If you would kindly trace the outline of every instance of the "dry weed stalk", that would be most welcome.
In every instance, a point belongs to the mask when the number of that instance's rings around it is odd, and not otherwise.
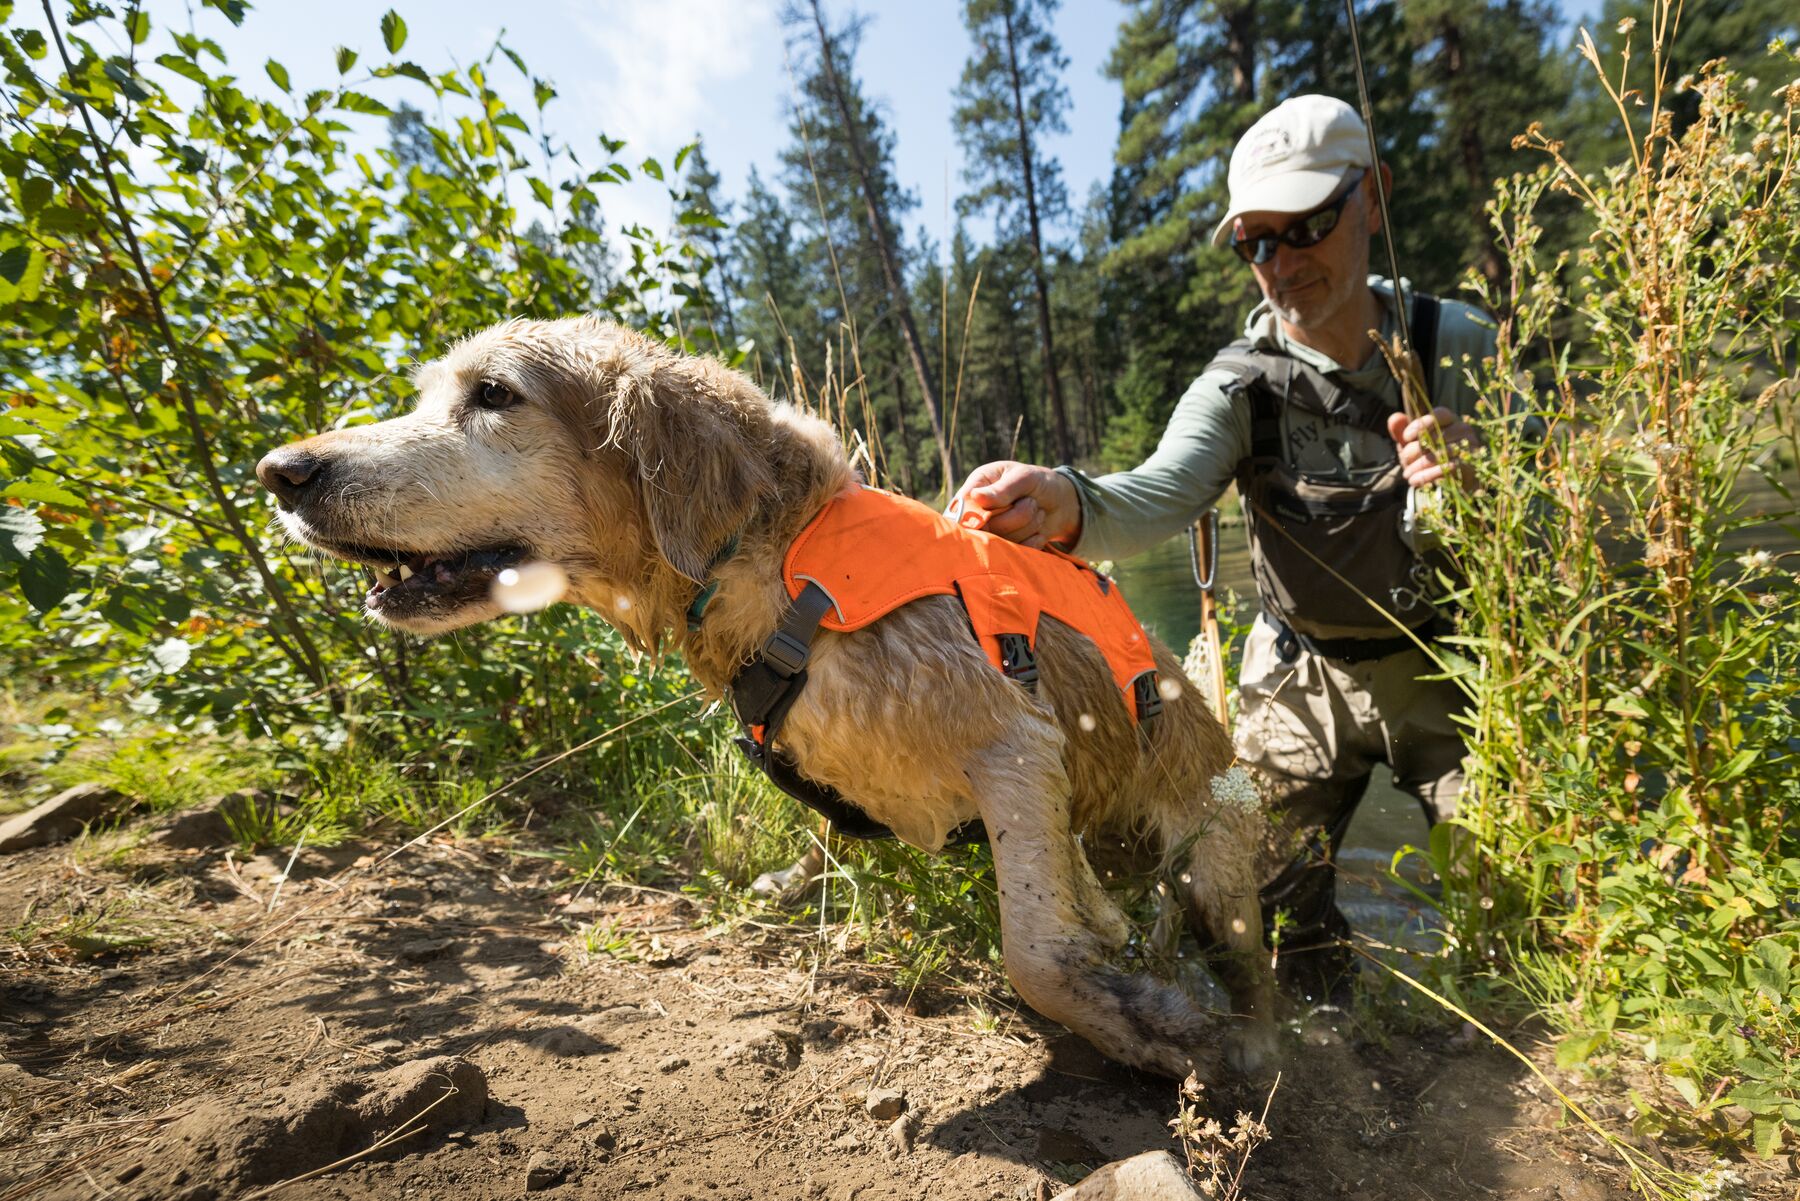
[[[1191,1072],[1180,1087],[1179,1115],[1168,1123],[1183,1147],[1189,1175],[1204,1196],[1219,1201],[1243,1201],[1241,1181],[1253,1152],[1273,1137],[1266,1122],[1281,1076],[1277,1074],[1258,1118],[1240,1110],[1229,1130],[1216,1119],[1205,1114],[1202,1105],[1204,1084]]]

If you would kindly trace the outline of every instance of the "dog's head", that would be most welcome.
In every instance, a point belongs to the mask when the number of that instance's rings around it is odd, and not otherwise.
[[[634,602],[645,593],[706,577],[709,564],[771,489],[763,442],[770,423],[770,405],[748,380],[713,361],[678,355],[624,328],[587,317],[556,321],[513,321],[472,336],[417,372],[418,404],[412,413],[379,423],[333,431],[275,450],[257,464],[258,479],[277,498],[281,523],[299,541],[373,569],[364,610],[385,624],[423,635],[444,632],[499,615],[492,583],[505,568],[531,560],[552,561],[569,577],[565,598],[595,607],[642,643],[655,644],[656,634]]]

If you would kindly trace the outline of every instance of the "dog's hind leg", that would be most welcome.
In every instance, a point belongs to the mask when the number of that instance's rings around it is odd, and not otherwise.
[[[1185,992],[1144,972],[1125,971],[1110,960],[1127,941],[1130,925],[1102,887],[1072,829],[1070,785],[1061,760],[1062,736],[1040,717],[1020,718],[1009,738],[982,751],[966,771],[987,830],[997,872],[1004,957],[1009,978],[1023,999],[1039,1012],[1087,1039],[1105,1054],[1127,1064],[1179,1078],[1192,1071],[1211,1078],[1216,1068],[1221,1019],[1200,1009]]]

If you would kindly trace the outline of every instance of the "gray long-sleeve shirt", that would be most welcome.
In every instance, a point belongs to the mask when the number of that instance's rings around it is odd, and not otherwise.
[[[1075,481],[1082,509],[1082,528],[1076,552],[1090,560],[1126,558],[1178,533],[1218,502],[1251,450],[1250,406],[1225,394],[1234,377],[1230,372],[1207,372],[1198,377],[1179,400],[1155,452],[1138,467],[1094,478],[1067,466],[1057,469]],[[1282,413],[1282,445],[1290,464],[1316,477],[1352,482],[1392,462],[1392,444],[1385,434],[1349,428],[1304,411],[1289,409]],[[1444,300],[1440,312],[1435,364],[1428,364],[1433,402],[1464,416],[1472,414],[1477,398],[1463,375],[1468,365],[1495,352],[1494,322],[1472,306]],[[1399,386],[1378,352],[1360,370],[1346,370],[1323,353],[1287,338],[1266,302],[1251,311],[1244,333],[1260,347],[1288,354],[1324,372],[1333,372],[1349,388],[1382,395],[1399,408]],[[1372,275],[1368,281],[1383,303],[1382,335],[1392,335],[1393,286],[1384,278]]]

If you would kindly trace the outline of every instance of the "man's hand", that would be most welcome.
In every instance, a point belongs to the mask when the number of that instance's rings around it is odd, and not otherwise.
[[[999,461],[983,465],[972,472],[952,500],[952,509],[960,499],[966,512],[973,510],[985,512],[983,530],[1039,550],[1051,541],[1071,548],[1079,537],[1081,526],[1080,500],[1073,481],[1051,469],[1012,461]]]
[[[1404,413],[1393,413],[1388,419],[1388,432],[1396,444],[1405,479],[1412,488],[1423,488],[1433,485],[1453,469],[1462,485],[1471,486],[1474,482],[1474,471],[1468,464],[1455,462],[1459,448],[1477,448],[1482,444],[1480,436],[1467,422],[1447,408],[1439,406],[1426,416],[1411,421]],[[1441,449],[1443,458],[1441,462],[1434,447]]]

